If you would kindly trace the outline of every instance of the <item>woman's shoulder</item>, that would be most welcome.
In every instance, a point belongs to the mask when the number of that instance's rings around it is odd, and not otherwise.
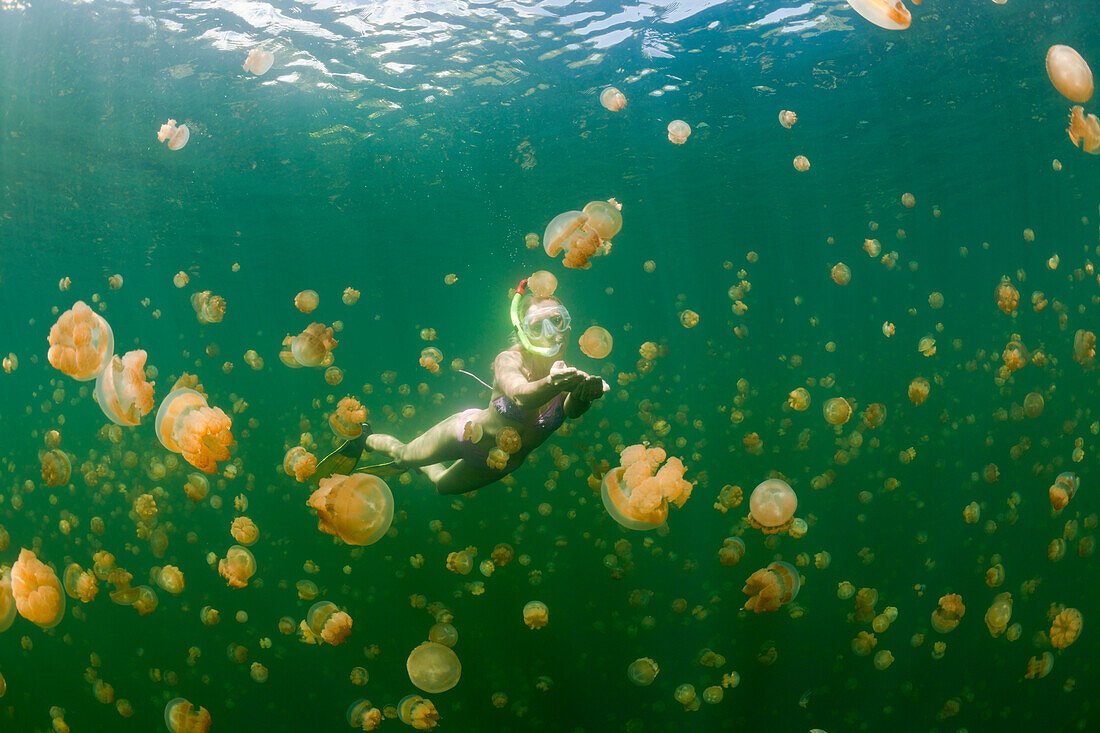
[[[523,362],[523,357],[517,347],[512,347],[499,353],[495,359],[493,364],[494,370],[500,367],[508,367],[517,368],[522,366]]]

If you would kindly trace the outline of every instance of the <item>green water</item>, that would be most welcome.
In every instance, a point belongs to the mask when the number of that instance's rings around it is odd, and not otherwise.
[[[210,710],[214,730],[348,730],[344,711],[359,697],[382,709],[415,692],[404,663],[435,621],[414,594],[453,613],[463,677],[452,691],[430,695],[446,731],[891,730],[1088,730],[1095,726],[1097,557],[1078,557],[1096,532],[1097,370],[1073,360],[1074,333],[1098,328],[1097,238],[1100,162],[1065,139],[1066,100],[1049,84],[1042,59],[1051,43],[1067,43],[1098,64],[1095,8],[1071,2],[948,5],[926,0],[905,32],[878,30],[838,2],[807,3],[787,22],[756,23],[781,5],[446,4],[254,4],[0,3],[0,353],[16,355],[17,369],[0,374],[2,565],[30,547],[59,572],[105,549],[143,585],[154,566],[178,565],[187,587],[145,616],[109,601],[109,585],[47,632],[22,619],[0,635],[0,731],[49,731],[53,705],[73,730],[162,731],[164,703],[181,696]],[[334,445],[326,420],[335,399],[360,398],[376,427],[408,441],[451,413],[487,403],[488,390],[448,366],[454,358],[484,379],[509,338],[508,291],[538,268],[554,272],[577,333],[599,323],[616,339],[610,357],[596,362],[571,346],[567,360],[610,381],[612,392],[532,455],[511,480],[462,497],[441,497],[419,472],[390,480],[397,512],[390,534],[369,548],[350,548],[319,532],[306,487],[282,472],[282,455],[311,431],[319,458]],[[77,300],[99,303],[120,352],[147,350],[158,403],[184,371],[199,376],[212,405],[233,413],[235,478],[210,477],[220,508],[185,497],[186,463],[157,479],[146,468],[167,458],[149,415],[114,444],[100,434],[106,422],[90,391],[46,362],[48,327]],[[659,444],[686,463],[694,494],[668,517],[668,533],[624,531],[609,517],[588,482],[592,464],[617,461],[617,445]],[[576,271],[523,244],[557,214],[609,196],[621,201],[624,224],[611,253]],[[809,533],[768,540],[744,523],[749,492],[773,471],[792,483]],[[310,606],[294,589],[305,578],[355,619],[345,645],[315,647],[278,632],[279,618],[303,619]],[[896,659],[886,671],[852,652],[854,602],[836,597],[838,582],[874,588],[898,618],[876,641]],[[278,358],[283,336],[338,321],[340,385],[328,386],[321,369],[287,369]],[[260,530],[256,576],[245,589],[228,588],[206,557],[226,555],[237,495]],[[805,567],[798,599],[773,614],[745,613],[744,579],[779,558]],[[139,493],[157,494],[158,522],[171,543],[162,559],[138,536],[130,505]],[[46,488],[38,460],[50,429],[73,460],[72,484]],[[1085,631],[1072,647],[1053,651],[1048,640],[1052,603],[1081,610]],[[992,638],[981,618],[997,593],[1012,592],[1019,639]],[[699,693],[736,671],[742,681],[719,702],[688,711],[672,695],[685,682]],[[1013,335],[1046,357],[997,384],[1000,355]],[[950,635],[933,632],[929,616],[946,593],[961,594],[967,613]],[[1046,491],[1060,471],[1076,471],[1082,488],[1062,513],[1052,514]],[[206,289],[227,299],[224,321],[200,325],[189,296]],[[87,671],[95,654],[95,673],[133,706],[130,719],[94,698]],[[248,48],[262,42],[275,53],[275,67],[259,79],[240,70]],[[857,406],[851,422],[836,430],[822,419],[822,403],[839,395]],[[170,152],[155,136],[169,117],[190,126],[188,146]],[[650,687],[631,685],[625,670],[639,656],[656,659],[661,671]],[[499,542],[511,544],[518,559],[485,578],[476,568]],[[999,311],[992,292],[1006,274],[1022,294],[1015,316]],[[737,567],[720,566],[717,552],[728,535],[742,535],[748,550]],[[1036,390],[1046,399],[1039,418],[998,418]],[[462,577],[445,569],[447,554],[476,546],[474,573]],[[547,603],[551,622],[535,632],[521,622],[528,600]],[[741,486],[747,501],[724,515],[713,507],[724,484]],[[1029,658],[1050,650],[1056,662],[1045,679],[1024,679]],[[618,114],[600,108],[598,93],[615,84],[630,101]],[[861,249],[871,236],[899,257],[891,270]],[[426,345],[442,350],[444,369],[434,377],[417,364]],[[1049,562],[1046,546],[1076,520],[1064,559]],[[745,269],[747,313],[735,315],[728,292]],[[670,144],[665,126],[679,117],[694,128],[686,145]],[[859,415],[872,402],[886,405],[886,423],[869,431]],[[933,382],[928,400],[915,407],[906,390],[918,375]],[[320,293],[319,309],[304,316],[292,301],[306,287]],[[668,351],[640,374],[638,348],[647,341]],[[813,397],[805,413],[786,407],[787,393],[803,385]],[[90,488],[79,467],[91,460],[109,474]],[[1001,588],[987,587],[984,572],[999,560],[1007,575]],[[845,288],[828,277],[840,260],[852,269]],[[718,669],[698,663],[707,648],[726,658]],[[200,608],[219,609],[221,624],[203,626]],[[790,131],[777,124],[782,108],[799,113]],[[231,643],[248,648],[245,664],[227,658]],[[598,42],[592,22],[624,33]],[[365,687],[349,682],[353,666],[369,670]],[[936,337],[934,356],[916,350],[923,335]],[[269,670],[263,685],[249,677],[253,661]],[[817,491],[810,482],[831,469],[836,480]],[[1051,305],[1033,312],[1031,292],[1042,291]],[[258,372],[243,361],[250,348],[265,360]],[[978,524],[963,521],[969,502],[981,506]],[[700,315],[694,329],[680,325],[685,307]],[[363,294],[352,307],[340,301],[349,285]],[[744,449],[750,432],[764,442],[759,455]]]

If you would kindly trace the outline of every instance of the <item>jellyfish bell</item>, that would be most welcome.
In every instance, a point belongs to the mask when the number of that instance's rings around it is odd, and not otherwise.
[[[14,598],[19,615],[45,629],[53,628],[63,619],[66,605],[65,595],[55,572],[47,565],[38,560],[34,552],[23,548],[17,560],[12,566],[10,573],[11,593]]]
[[[11,627],[17,614],[17,608],[15,600],[12,594],[12,585],[9,571],[6,568],[0,571],[0,634]]]
[[[779,122],[784,128],[789,129],[797,122],[797,115],[795,112],[788,110],[782,110],[779,114]]]
[[[1089,101],[1094,91],[1093,75],[1087,62],[1074,48],[1056,43],[1049,48],[1046,55],[1046,70],[1053,85],[1061,94],[1072,101],[1082,103]]]
[[[51,327],[48,338],[49,348],[47,357],[50,364],[63,373],[79,381],[89,381],[96,378],[112,359],[114,346],[113,333],[107,321],[82,301],[77,301],[70,310],[65,311]]]
[[[387,484],[381,478],[363,473],[356,473],[349,477],[337,474],[321,480],[318,488],[310,497],[307,504],[318,512],[318,527],[321,531],[338,537],[348,544],[362,546],[373,544],[384,536],[392,523],[394,511],[393,495]]]
[[[159,130],[157,135],[159,142],[167,142],[167,147],[171,150],[176,151],[184,147],[187,143],[189,139],[189,128],[184,124],[177,126],[175,119],[169,119]]]
[[[590,202],[584,207],[583,212],[588,218],[585,226],[594,231],[601,240],[611,240],[619,233],[622,227],[622,221],[621,208],[612,201],[597,200]]]
[[[218,561],[218,573],[224,578],[229,586],[235,588],[244,588],[256,571],[256,562],[252,553],[245,547],[238,545],[233,545],[228,550],[225,558]]]
[[[188,463],[206,473],[214,473],[217,468],[216,462],[229,459],[229,447],[235,442],[231,433],[231,419],[219,408],[210,408],[205,396],[199,392],[185,387],[180,387],[169,393],[162,402],[155,420],[155,431],[163,446],[174,453],[180,453]]]
[[[96,379],[95,398],[105,416],[117,425],[130,426],[138,425],[142,417],[151,411],[154,403],[153,396],[154,383],[146,381],[144,366],[148,355],[144,350],[133,350],[121,357],[114,355]]]
[[[597,326],[590,326],[581,336],[578,340],[578,346],[585,355],[595,359],[602,359],[607,357],[612,350],[613,340],[611,334],[604,328]]]
[[[625,96],[621,91],[614,87],[608,87],[601,92],[599,100],[602,106],[609,111],[614,112],[620,111],[626,106],[627,100]]]
[[[293,339],[290,350],[294,360],[303,367],[316,367],[325,365],[326,358],[330,356],[332,350],[338,345],[338,341],[333,338],[333,329],[317,322],[308,326],[303,332]]]
[[[307,613],[305,624],[315,639],[317,638],[332,646],[342,645],[352,630],[353,623],[352,619],[348,613],[339,609],[336,605],[328,601],[319,601],[312,606]]]
[[[265,74],[272,67],[274,60],[274,54],[261,48],[254,48],[249,50],[248,55],[243,65],[243,70],[258,76]]]
[[[164,714],[165,724],[171,733],[207,733],[211,726],[212,720],[208,711],[202,707],[197,708],[190,702],[183,698],[176,698],[166,703]]]
[[[456,654],[451,648],[435,642],[427,641],[416,647],[409,655],[406,666],[410,681],[418,688],[429,693],[441,693],[451,689],[458,683],[461,676],[461,664]]]
[[[659,665],[652,659],[647,657],[643,657],[633,661],[627,668],[627,675],[629,680],[636,685],[642,687],[652,684],[659,672]]]
[[[527,287],[534,296],[544,298],[552,296],[556,290],[558,283],[557,278],[551,273],[545,270],[539,270],[532,274],[528,279]]]
[[[911,25],[911,14],[901,0],[847,0],[848,4],[860,15],[875,25],[888,30],[905,30]]]
[[[669,141],[680,146],[685,143],[692,133],[692,130],[689,124],[682,120],[676,119],[669,123],[667,129]]]
[[[757,524],[766,529],[780,528],[791,521],[798,504],[797,496],[791,487],[784,481],[772,478],[762,482],[755,488],[750,496],[750,516]]]

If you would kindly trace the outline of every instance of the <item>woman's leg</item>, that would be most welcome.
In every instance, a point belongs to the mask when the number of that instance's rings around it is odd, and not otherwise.
[[[457,434],[458,427],[464,413],[458,413],[445,419],[406,445],[392,435],[374,433],[366,438],[367,449],[388,455],[400,466],[414,468],[455,460],[461,457],[461,449]]]
[[[481,466],[472,465],[464,459],[459,459],[446,469],[441,466],[427,466],[420,468],[435,484],[438,491],[441,495],[451,495],[471,492],[500,480],[504,474]]]

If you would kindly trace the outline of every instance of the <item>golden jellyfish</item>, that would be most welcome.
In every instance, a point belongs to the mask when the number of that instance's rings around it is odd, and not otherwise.
[[[524,605],[522,614],[524,623],[533,630],[541,629],[548,624],[548,607],[542,601],[531,601]]]
[[[349,614],[341,610],[333,603],[326,601],[314,603],[309,610],[300,628],[304,642],[314,644],[324,643],[333,646],[341,646],[352,631],[353,621]]]
[[[666,453],[662,448],[647,448],[640,444],[625,448],[620,455],[620,467],[605,473],[600,491],[605,508],[613,519],[625,528],[644,531],[658,527],[666,520],[670,502],[681,508],[690,496],[693,487],[691,483],[683,479],[686,469],[680,459],[671,456],[665,463]]]
[[[449,553],[445,562],[447,569],[454,573],[462,575],[467,575],[472,571],[473,563],[472,556],[464,550],[462,551]]]
[[[237,588],[243,588],[247,585],[249,580],[256,573],[256,562],[252,553],[245,547],[238,545],[234,545],[229,548],[226,557],[218,560],[218,572],[227,582],[230,587]]]
[[[610,249],[610,241],[622,228],[621,206],[612,199],[608,201],[591,201],[580,211],[568,211],[555,217],[547,226],[543,239],[543,246],[548,255],[555,258],[564,251],[563,266],[574,269],[588,269],[591,265],[589,258],[607,253]]]
[[[803,411],[809,408],[811,400],[810,393],[804,388],[800,387],[791,391],[788,395],[788,405],[793,409],[797,411]]]
[[[921,405],[926,399],[930,390],[930,385],[927,379],[919,377],[912,380],[908,388],[908,396],[912,403],[917,406]]]
[[[86,603],[93,601],[99,591],[97,577],[92,573],[84,570],[77,563],[70,563],[62,576],[62,585],[70,598]]]
[[[217,461],[229,460],[229,447],[235,443],[231,431],[231,418],[219,408],[210,408],[203,394],[192,389],[180,387],[170,392],[163,400],[156,416],[155,430],[163,446],[174,453],[180,453],[189,464],[208,474],[217,471]]]
[[[789,129],[797,122],[797,116],[795,112],[787,110],[782,110],[779,114],[779,122],[784,128]]]
[[[432,347],[428,347],[422,350],[419,361],[419,365],[433,374],[438,374],[440,371],[440,362],[443,358],[443,354],[438,348]]]
[[[1082,106],[1075,106],[1071,108],[1069,119],[1069,125],[1066,131],[1072,143],[1087,153],[1100,156],[1100,121],[1095,114],[1090,114],[1086,117]]]
[[[128,351],[122,358],[115,354],[97,377],[94,394],[97,402],[108,419],[117,425],[132,426],[139,424],[142,417],[151,411],[154,404],[153,394],[154,383],[146,381],[145,368],[147,353],[143,350]]]
[[[797,597],[801,584],[801,577],[797,569],[787,562],[773,562],[766,568],[758,570],[747,579],[742,591],[750,596],[743,608],[758,614],[777,611],[781,606],[793,601]]]
[[[901,199],[901,203],[907,208],[914,208],[916,202],[913,194],[907,192],[902,195]]]
[[[297,481],[304,482],[317,470],[317,457],[300,446],[295,446],[286,453],[283,464],[284,472],[288,475],[294,476]]]
[[[992,637],[997,638],[1006,631],[1012,612],[1013,600],[1010,593],[1005,592],[997,595],[994,599],[984,618],[987,628]]]
[[[1016,311],[1019,301],[1020,296],[1018,291],[1009,280],[1007,276],[1003,276],[1002,279],[995,289],[995,301],[999,309],[1006,314],[1011,315]]]
[[[1066,648],[1075,642],[1081,633],[1083,622],[1082,615],[1076,608],[1065,608],[1053,620],[1049,636],[1052,646],[1057,649]]]
[[[196,708],[192,703],[183,698],[175,698],[167,703],[164,714],[165,723],[169,731],[173,733],[207,733],[212,723],[210,713],[203,707]]]
[[[242,516],[234,519],[230,528],[230,534],[240,544],[246,546],[251,546],[257,541],[259,534],[259,530],[255,523],[248,517]]]
[[[351,476],[335,475],[321,480],[318,488],[306,502],[318,512],[318,527],[321,531],[338,537],[348,544],[363,546],[375,543],[388,531],[393,519],[394,505],[392,492],[382,479],[365,473],[357,473]]]
[[[338,341],[333,338],[333,329],[318,323],[311,324],[292,341],[290,350],[294,360],[301,366],[310,367],[326,366],[326,359],[331,360],[331,351],[338,345]]]
[[[12,586],[10,574],[6,568],[0,570],[0,634],[11,627],[17,614],[17,608],[15,600],[12,594]]]
[[[918,345],[918,352],[926,357],[930,357],[936,354],[937,351],[935,338],[930,335],[926,335],[919,340]]]
[[[1041,393],[1037,392],[1030,392],[1025,397],[1023,404],[1025,415],[1030,418],[1038,418],[1042,413],[1045,406],[1045,401]]]
[[[545,270],[539,270],[532,274],[528,279],[527,287],[534,296],[543,298],[552,296],[556,290],[558,283],[557,278],[551,273]]]
[[[1066,45],[1056,44],[1049,48],[1046,55],[1046,70],[1052,83],[1059,93],[1072,101],[1082,103],[1089,101],[1094,91],[1093,74],[1087,62],[1076,50]]]
[[[316,291],[307,289],[300,292],[294,297],[294,304],[297,309],[304,314],[312,313],[317,307],[319,303],[319,296]]]
[[[338,403],[336,408],[329,418],[329,425],[335,435],[340,438],[347,439],[353,439],[359,437],[362,433],[361,424],[367,420],[367,409],[356,399],[350,396],[345,396]]]
[[[41,474],[46,487],[62,486],[68,483],[71,475],[71,463],[68,456],[61,449],[54,449],[43,453],[41,461]]]
[[[452,648],[456,645],[458,638],[458,631],[451,623],[435,623],[429,630],[429,641],[439,643]]]
[[[737,565],[745,553],[745,545],[742,539],[738,537],[728,537],[723,542],[723,544],[718,553],[720,564],[727,567],[731,567]]]
[[[1027,671],[1025,675],[1025,679],[1040,679],[1046,677],[1053,668],[1054,658],[1051,652],[1047,651],[1038,657],[1031,657],[1027,664]]]
[[[1090,368],[1094,362],[1096,354],[1096,335],[1091,331],[1083,329],[1079,329],[1075,334],[1073,346],[1073,359],[1082,366],[1086,368]]]
[[[352,728],[364,731],[370,731],[375,729],[380,726],[383,719],[382,712],[377,708],[372,706],[370,702],[361,698],[351,704],[348,709],[346,715],[347,722]]]
[[[417,730],[428,730],[437,727],[440,715],[432,702],[416,695],[408,695],[400,701],[397,708],[397,715],[399,720]]]
[[[441,693],[451,689],[458,683],[461,676],[461,664],[456,654],[451,648],[435,642],[427,641],[416,647],[409,655],[406,666],[410,681],[418,688],[429,693]]]
[[[845,286],[850,283],[851,275],[850,268],[842,262],[839,262],[831,268],[830,276],[835,283],[841,286]]]
[[[51,327],[48,338],[49,348],[47,357],[50,364],[63,373],[79,381],[89,381],[97,377],[110,361],[114,350],[113,333],[107,321],[82,301],[77,301],[70,310],[65,311]]]
[[[643,657],[633,661],[627,668],[627,677],[635,685],[642,687],[652,684],[659,672],[659,665],[652,659],[647,657]]]
[[[905,30],[911,25],[911,14],[901,0],[847,0],[848,4],[861,16],[875,25],[888,30]]]
[[[1055,481],[1050,487],[1048,493],[1051,506],[1054,511],[1059,511],[1067,506],[1069,502],[1075,495],[1078,489],[1079,481],[1077,474],[1070,472],[1063,472],[1056,477]]]
[[[198,321],[202,324],[220,323],[223,319],[225,314],[226,304],[224,297],[215,295],[210,291],[200,291],[192,294],[190,301]]]
[[[771,478],[759,483],[750,496],[750,520],[753,525],[760,528],[767,534],[775,533],[781,531],[790,524],[798,503],[796,494],[786,482],[779,479]]]
[[[611,334],[604,328],[597,326],[590,326],[581,336],[578,341],[578,346],[585,355],[594,359],[602,359],[607,357],[612,350],[613,342]]]
[[[11,568],[10,573],[11,592],[19,615],[45,629],[51,628],[59,624],[63,617],[66,605],[65,595],[55,572],[47,565],[41,562],[32,551],[22,548],[18,558]]]
[[[625,96],[621,91],[614,87],[607,87],[601,93],[599,99],[601,105],[609,111],[614,112],[622,110],[627,105],[627,100]]]
[[[803,155],[797,155],[793,161],[793,165],[796,170],[800,172],[805,172],[809,170],[811,166],[809,160]]]
[[[243,64],[242,69],[251,73],[256,76],[260,76],[269,71],[274,62],[274,54],[261,48],[253,48],[249,50],[246,60]]]
[[[845,399],[841,397],[835,397],[826,401],[823,406],[823,414],[825,419],[829,424],[838,426],[846,424],[850,418],[852,413],[852,408],[849,402]]]
[[[684,144],[690,136],[692,132],[690,125],[682,120],[677,119],[670,122],[667,127],[668,137],[669,141],[675,144],[680,145]]]
[[[197,473],[190,473],[188,477],[187,483],[185,484],[184,489],[186,496],[196,503],[200,502],[207,496],[209,489],[209,482],[203,474]]]
[[[1002,361],[1005,367],[1011,372],[1017,371],[1027,365],[1028,361],[1028,351],[1014,334],[1014,337],[1005,347],[1002,354]]]
[[[170,150],[175,151],[182,149],[187,143],[189,139],[189,129],[185,123],[177,126],[176,119],[170,119],[159,128],[157,135],[158,141],[163,142],[167,142],[167,146]]]
[[[342,298],[342,302],[346,305],[351,306],[358,302],[361,295],[360,291],[349,286],[343,291]]]
[[[694,328],[699,322],[699,315],[695,312],[689,309],[685,309],[680,315],[681,324],[686,328]]]
[[[965,607],[959,594],[946,594],[939,599],[939,605],[933,612],[931,616],[931,622],[934,629],[940,633],[948,633],[954,630],[958,625],[965,612]]]

